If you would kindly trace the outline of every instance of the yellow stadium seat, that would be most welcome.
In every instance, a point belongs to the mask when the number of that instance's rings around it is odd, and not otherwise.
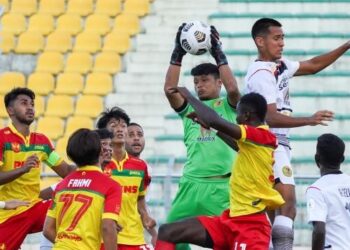
[[[65,12],[65,0],[40,0],[39,11],[39,13],[43,13],[48,14],[54,16],[58,16]]]
[[[48,14],[36,14],[32,16],[31,16],[29,20],[29,22],[28,31],[32,32],[36,32],[41,34],[43,35],[47,35],[53,31],[54,29],[54,20],[52,16]]]
[[[44,114],[45,108],[45,101],[43,96],[37,95],[36,95],[34,103],[35,107],[35,116],[38,117]]]
[[[76,14],[82,16],[86,16],[93,12],[93,0],[69,0],[68,2],[67,13]]]
[[[95,53],[101,50],[101,38],[99,34],[94,32],[83,32],[79,34],[78,34],[76,38],[75,43],[73,50],[77,52],[84,52]]]
[[[16,53],[25,54],[35,54],[39,52],[43,49],[44,43],[44,37],[39,33],[28,31],[23,33],[19,36],[15,50]]]
[[[5,72],[0,75],[0,92],[1,94],[5,94],[13,89],[13,88],[18,87],[25,87],[25,77],[22,73],[18,72]]]
[[[57,74],[62,71],[64,63],[64,58],[62,54],[57,52],[45,52],[39,55],[36,71],[41,72],[47,72],[53,74]]]
[[[100,35],[104,35],[110,31],[111,27],[111,22],[109,16],[100,14],[94,14],[89,16],[88,16],[85,23],[85,31],[90,32],[98,33]]]
[[[65,72],[76,73],[85,74],[91,71],[92,65],[93,63],[92,58],[90,54],[86,52],[74,52],[70,54],[69,53],[67,60],[65,70]]]
[[[15,47],[15,36],[11,33],[5,32],[1,32],[0,35],[1,38],[0,47],[1,52],[5,54],[12,52]]]
[[[0,0],[0,7],[1,5],[3,9],[3,13],[4,13],[8,12],[9,8],[9,1],[7,0]]]
[[[58,31],[54,31],[54,32],[50,34],[47,38],[46,46],[44,50],[47,51],[54,51],[62,53],[65,53],[71,50],[72,48],[72,39],[70,34],[66,32]]]
[[[69,137],[63,137],[59,139],[58,138],[56,145],[55,150],[59,155],[65,159],[68,159],[66,151],[66,149],[68,142]]]
[[[29,88],[35,92],[36,94],[43,95],[47,95],[51,92],[53,91],[55,83],[52,74],[44,72],[35,72],[30,75],[28,79],[27,86]]]
[[[69,33],[71,35],[75,35],[81,31],[82,29],[82,21],[80,16],[75,14],[64,14],[57,19],[57,26],[55,30]]]
[[[126,14],[122,13],[115,18],[115,23],[114,28],[112,32],[126,33],[130,35],[134,35],[140,32],[140,23],[139,19],[136,15],[132,14]]]
[[[46,116],[50,116],[67,117],[73,113],[74,107],[73,100],[71,96],[65,95],[52,95],[48,100],[47,104],[47,108],[45,114]]]
[[[149,0],[125,0],[123,13],[124,11],[124,13],[133,14],[134,14],[141,17],[142,16],[144,16],[150,12],[150,5]]]
[[[91,118],[84,116],[80,117],[78,116],[74,116],[69,118],[68,118],[65,131],[65,136],[69,136],[78,129],[83,128],[93,129],[93,122]]]
[[[64,125],[63,121],[61,118],[57,117],[43,116],[45,117],[41,117],[38,121],[36,131],[40,133],[42,133],[49,137],[52,140],[54,140],[62,136],[63,135]]]
[[[95,9],[95,13],[98,14],[104,14],[112,17],[115,16],[121,12],[121,0],[97,0]]]
[[[82,95],[77,101],[76,105],[75,114],[77,116],[87,116],[92,118],[96,118],[103,110],[103,98],[99,96],[95,95]]]
[[[105,73],[114,74],[120,71],[121,69],[121,59],[119,54],[111,52],[102,52],[97,55],[95,59],[95,63],[94,65],[93,72],[100,72]]]
[[[26,21],[24,16],[20,14],[9,13],[5,15],[1,18],[1,20],[2,32],[6,32],[15,34],[17,35],[23,32],[26,28]]]
[[[129,35],[125,33],[111,32],[113,33],[108,34],[104,39],[104,45],[102,49],[103,52],[116,52],[120,54],[123,54],[127,52],[130,48],[131,44]]]
[[[0,106],[0,117],[3,118],[7,118],[8,116],[8,115],[5,105],[2,103]],[[3,100],[4,100],[4,95],[0,95],[0,99]],[[4,124],[0,124],[1,126]]]
[[[11,12],[13,13],[17,13],[22,14],[26,16],[30,16],[31,15],[37,11],[37,1],[35,0],[12,0],[11,8]]]
[[[112,92],[113,88],[113,82],[112,78],[109,74],[103,73],[92,73],[87,76],[86,83],[83,93],[86,94],[106,95],[107,94]]]
[[[83,76],[78,73],[61,73],[58,77],[55,92],[57,94],[76,95],[80,92],[81,92],[83,88],[84,82]]]

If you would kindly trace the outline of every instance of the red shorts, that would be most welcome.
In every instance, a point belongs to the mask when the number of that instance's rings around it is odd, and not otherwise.
[[[145,244],[143,245],[130,245],[118,244],[118,250],[152,250],[154,249],[153,246]],[[100,250],[104,250],[104,248],[103,243]]]
[[[40,201],[30,208],[22,213],[12,217],[0,224],[0,246],[5,246],[4,250],[5,249],[19,249],[27,234],[35,233],[42,231],[47,211],[51,203],[52,202],[46,201]]]
[[[221,216],[209,217],[211,216],[199,216],[198,218],[201,223],[206,229],[212,238],[214,245],[214,250],[224,250],[228,249],[241,250],[249,249],[260,250],[264,250],[269,249],[270,236],[271,232],[271,226],[266,214],[265,213],[233,217],[229,217],[229,210],[225,210]]]

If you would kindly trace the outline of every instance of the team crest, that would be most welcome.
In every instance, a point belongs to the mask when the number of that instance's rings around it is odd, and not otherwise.
[[[268,177],[270,182],[273,183],[274,183],[275,177],[274,179],[274,175],[271,175]]]
[[[12,151],[16,153],[20,152],[20,144],[15,142],[16,143],[11,143],[11,147]]]
[[[0,243],[0,250],[6,250],[6,246],[5,243]]]
[[[291,168],[288,166],[284,166],[282,169],[282,171],[284,175],[284,176],[289,177],[291,177],[293,173]]]
[[[221,100],[219,100],[214,103],[214,107],[218,107],[222,105],[223,101]]]

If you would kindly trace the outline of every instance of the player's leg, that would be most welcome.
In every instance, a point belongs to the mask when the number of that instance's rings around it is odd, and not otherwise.
[[[191,218],[176,222],[164,224],[160,227],[158,233],[158,237],[156,245],[155,250],[175,250],[175,245],[178,243],[189,243],[204,247],[211,248],[213,247],[213,241],[208,233],[206,229],[199,220],[198,218]]]
[[[276,213],[272,229],[272,239],[273,245],[275,250],[288,250],[293,248],[294,232],[293,228],[293,224],[296,214],[296,203],[295,186],[293,173],[290,162],[290,150],[283,146],[279,146],[276,150],[274,155],[275,159],[275,163],[274,168],[276,181],[275,188],[281,194],[285,201],[285,203]]]

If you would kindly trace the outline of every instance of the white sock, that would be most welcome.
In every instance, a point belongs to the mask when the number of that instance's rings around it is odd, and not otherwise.
[[[294,233],[293,228],[293,220],[288,217],[279,215],[280,216],[276,216],[272,229],[272,239],[274,250],[292,250],[293,248]]]

